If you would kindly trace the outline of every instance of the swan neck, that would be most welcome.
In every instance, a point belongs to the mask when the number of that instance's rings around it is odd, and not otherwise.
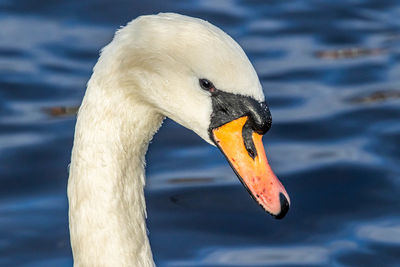
[[[153,108],[129,94],[129,90],[119,88],[114,84],[108,85],[99,83],[94,74],[89,82],[88,87],[77,118],[68,186],[70,233],[75,266],[154,266],[148,238],[145,221],[146,211],[143,188],[145,184],[144,166],[145,162],[145,154],[150,141],[162,122],[163,116]]]

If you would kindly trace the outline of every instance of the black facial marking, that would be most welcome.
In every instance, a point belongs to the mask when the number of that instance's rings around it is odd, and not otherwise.
[[[268,107],[265,102],[260,102],[248,96],[239,95],[225,92],[216,89],[211,95],[213,110],[211,116],[211,120],[209,128],[209,134],[212,140],[213,139],[212,130],[241,117],[248,116],[248,120],[243,131],[243,137],[246,139],[251,138],[251,132],[253,131],[263,135],[270,129],[272,121],[271,115]],[[249,145],[245,148],[254,148],[254,143],[253,146]]]

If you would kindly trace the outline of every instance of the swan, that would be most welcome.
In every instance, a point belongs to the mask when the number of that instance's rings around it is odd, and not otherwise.
[[[168,117],[199,135],[204,140],[220,149],[244,186],[261,207],[277,218],[282,218],[288,210],[290,202],[288,194],[269,166],[261,139],[271,126],[271,116],[257,74],[242,48],[229,36],[220,29],[203,20],[173,13],[162,13],[155,15],[140,16],[117,31],[111,43],[104,47],[94,68],[78,113],[72,150],[68,188],[70,238],[75,266],[155,266],[147,234],[145,201],[143,188],[145,184],[145,155],[150,141],[161,125],[164,118]]]

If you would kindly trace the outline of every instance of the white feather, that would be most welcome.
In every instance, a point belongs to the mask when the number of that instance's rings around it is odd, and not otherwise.
[[[249,96],[261,101],[265,98],[255,71],[244,52],[236,42],[221,30],[205,21],[181,15],[170,13],[139,17],[117,32],[112,42],[103,49],[89,82],[77,119],[68,186],[70,233],[75,266],[154,266],[146,229],[145,220],[146,215],[143,188],[145,183],[144,164],[148,144],[166,116],[194,131],[209,143],[208,129],[212,110],[210,95],[199,87],[199,78],[208,78],[219,90]]]

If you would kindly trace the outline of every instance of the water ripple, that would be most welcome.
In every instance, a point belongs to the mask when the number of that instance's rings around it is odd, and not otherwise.
[[[163,266],[398,266],[400,242],[399,210],[400,178],[400,89],[400,45],[399,0],[327,1],[230,0],[224,1],[131,1],[123,0],[73,1],[24,0],[20,1],[0,1],[0,25],[0,159],[0,266],[71,266],[72,258],[69,242],[66,189],[76,111],[100,49],[110,41],[116,29],[138,15],[169,11],[178,12],[201,17],[220,26],[242,45],[258,72],[273,116],[273,126],[263,139],[271,166],[286,186],[291,196],[292,206],[288,216],[282,221],[273,220],[250,198],[221,153],[188,130],[168,119],[153,140],[146,158],[148,163],[146,192],[150,238],[156,263]]]

